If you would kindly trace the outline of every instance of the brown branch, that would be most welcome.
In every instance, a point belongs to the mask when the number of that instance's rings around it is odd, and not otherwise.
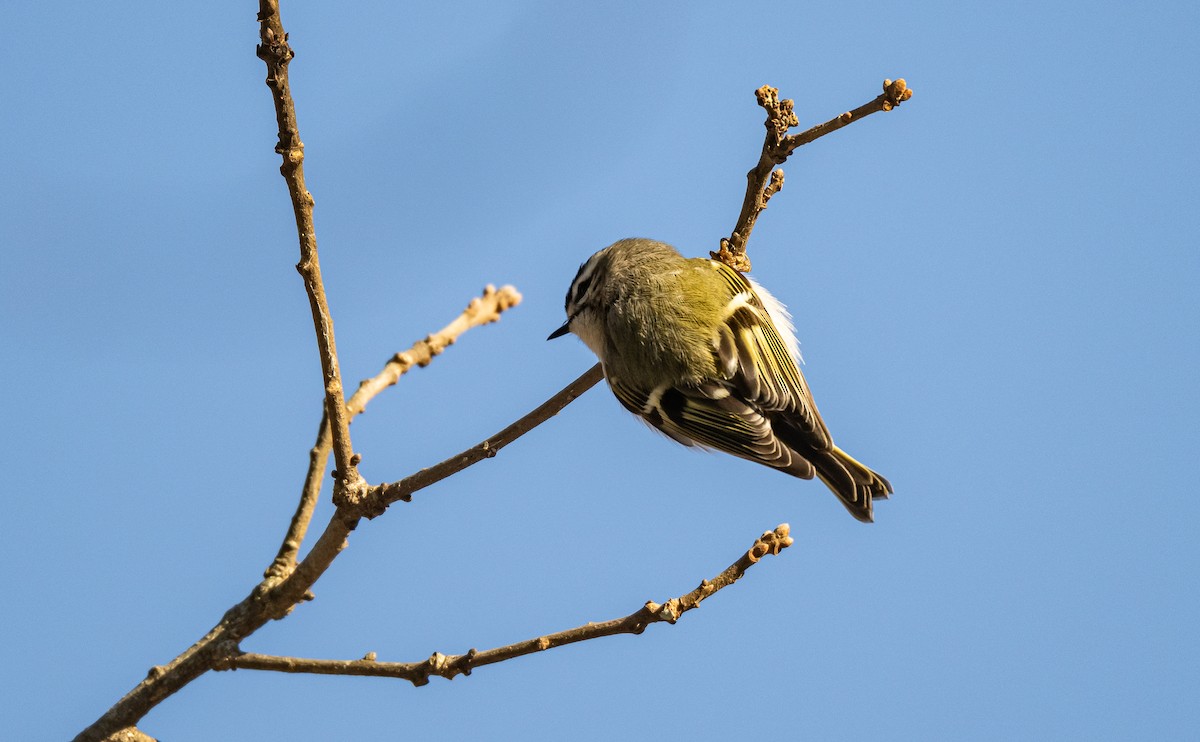
[[[246,598],[229,610],[209,632],[168,664],[151,668],[146,677],[103,715],[75,738],[76,742],[91,742],[108,739],[112,735],[134,725],[158,704],[225,660],[242,639],[252,634],[269,621],[283,617],[308,594],[310,588],[344,547],[348,535],[358,524],[358,517],[345,517],[339,512],[332,519],[310,552],[291,574],[272,587],[265,579]]]
[[[322,281],[313,218],[313,198],[306,188],[303,168],[304,146],[299,135],[294,102],[290,92],[288,66],[294,55],[280,19],[277,0],[259,0],[260,43],[255,52],[266,64],[268,72],[266,82],[271,91],[279,130],[279,140],[275,151],[282,156],[281,173],[287,184],[293,207],[299,239],[300,259],[296,268],[304,280],[315,328],[324,381],[325,403],[332,433],[332,448],[336,464],[334,502],[357,502],[367,487],[358,472],[349,431],[350,415],[346,409],[334,335],[333,323]]]
[[[409,681],[418,686],[427,684],[431,675],[451,679],[459,674],[468,675],[477,667],[497,663],[564,645],[620,634],[640,634],[651,624],[664,621],[673,624],[686,612],[695,608],[705,599],[740,579],[751,566],[768,554],[776,554],[793,543],[787,523],[771,531],[765,532],[746,553],[713,579],[704,581],[693,591],[660,604],[648,602],[640,609],[624,617],[600,623],[590,623],[571,629],[484,651],[471,650],[464,654],[447,656],[436,652],[426,661],[407,663],[377,662],[373,652],[359,660],[323,660],[244,653],[233,654],[218,669],[249,669],[296,673],[390,677]]]
[[[303,184],[303,151],[287,81],[287,66],[293,55],[279,20],[276,0],[260,0],[261,43],[256,50],[268,67],[267,84],[272,90],[280,133],[278,150],[283,158],[282,172],[292,197],[300,239],[301,259],[297,268],[305,280],[316,329],[324,377],[329,438],[322,455],[320,438],[309,463],[322,472],[331,448],[337,464],[334,500],[338,508],[307,556],[292,569],[269,570],[266,578],[243,600],[228,611],[208,633],[166,665],[153,667],[145,678],[75,739],[137,738],[136,723],[155,706],[209,670],[251,666],[255,662],[322,662],[241,654],[238,645],[270,620],[283,618],[299,603],[346,545],[348,537],[363,517],[375,517],[396,500],[410,500],[413,493],[484,459],[554,415],[601,379],[604,373],[598,363],[541,406],[484,442],[432,467],[395,482],[368,488],[357,471],[357,457],[352,452],[348,427],[350,418],[362,409],[372,396],[391,384],[412,365],[423,365],[450,343],[432,336],[407,354],[397,354],[380,375],[363,383],[349,403],[345,403],[327,300],[323,291],[312,220],[312,198]],[[661,605],[650,603],[631,615],[600,624],[591,624],[499,648],[449,657],[436,653],[426,662],[396,664],[392,675],[423,685],[432,674],[450,678],[479,666],[575,642],[621,633],[641,633],[649,623],[675,620],[713,593],[737,580],[760,557],[791,545],[786,524],[760,538],[749,552],[711,581],[705,581],[692,592]],[[784,136],[788,126],[776,132],[777,146],[787,150],[777,164],[799,146],[877,110],[887,110],[910,96],[902,80],[890,85],[882,98],[792,138]],[[749,227],[782,184],[782,172],[747,190],[753,216],[722,244],[722,253],[733,256],[736,247],[742,260]],[[294,520],[295,533],[289,532],[297,550],[312,513],[302,503]],[[369,662],[385,669],[392,664],[364,660],[338,664],[360,670]],[[285,563],[295,561],[295,551],[287,542],[281,552]],[[790,101],[777,105],[781,113],[790,108]],[[388,674],[362,671],[351,674]]]
[[[269,577],[255,587],[251,594],[227,612],[213,629],[167,665],[152,668],[148,676],[96,721],[76,737],[77,742],[103,740],[108,735],[134,725],[155,706],[206,672],[226,664],[241,640],[255,632],[270,620],[283,618],[300,602],[308,597],[311,588],[345,546],[347,538],[360,522],[360,510],[377,508],[379,513],[397,499],[411,499],[411,493],[485,458],[551,417],[602,378],[602,372],[599,363],[545,403],[492,438],[454,458],[393,484],[372,488],[370,497],[357,507],[339,507],[314,546],[296,568],[280,579]],[[394,494],[393,499],[386,499],[386,491]]]
[[[456,319],[440,330],[415,343],[408,351],[396,353],[375,376],[361,382],[357,390],[345,404],[350,418],[357,416],[376,395],[398,382],[399,378],[415,366],[425,367],[469,329],[498,321],[502,312],[519,304],[522,296],[513,286],[504,286],[498,290],[488,284],[481,296],[473,299]],[[276,558],[264,575],[269,578],[283,577],[293,569],[320,493],[331,444],[331,433],[327,412],[323,412],[317,440],[310,452],[310,461],[298,506]]]
[[[441,330],[414,344],[410,350],[396,354],[378,375],[362,381],[347,405],[350,415],[358,415],[370,400],[386,388],[397,383],[400,377],[414,366],[425,367],[448,347],[456,342],[457,338],[469,329],[498,321],[502,312],[518,305],[523,297],[513,286],[505,286],[497,290],[491,285],[487,285],[481,297],[474,298],[460,316]]]
[[[331,317],[321,278],[312,215],[313,198],[304,185],[303,152],[288,80],[288,65],[293,55],[279,17],[277,0],[259,0],[260,43],[255,51],[267,66],[267,84],[272,93],[279,133],[276,151],[284,158],[280,171],[286,181],[293,205],[300,244],[300,261],[297,266],[305,284],[314,321],[324,380],[326,410],[332,425],[332,446],[339,471],[334,498],[354,502],[367,487],[358,473],[348,431],[349,416],[344,403]],[[306,595],[311,586],[345,544],[346,535],[353,530],[360,518],[338,511],[307,558],[284,580],[264,580],[243,601],[231,608],[207,634],[165,666],[154,667],[144,679],[96,721],[79,734],[75,740],[99,740],[138,733],[134,725],[153,707],[210,669],[240,641],[271,619],[283,616]]]
[[[332,439],[327,408],[323,405],[316,442],[309,452],[309,464],[301,492],[301,496],[282,543],[273,562],[264,572],[264,577],[270,580],[277,580],[287,575],[294,569],[302,543],[305,537],[321,492]]]
[[[384,512],[389,505],[397,501],[411,501],[412,494],[485,459],[494,457],[502,448],[552,417],[593,386],[603,377],[601,364],[597,364],[537,408],[491,437],[476,445],[429,468],[422,470],[399,481],[374,486],[370,488],[364,501],[363,516],[373,518]]]
[[[797,148],[875,112],[889,110],[912,97],[912,90],[907,88],[905,80],[884,80],[882,94],[864,105],[796,135],[787,135],[787,131],[799,123],[794,110],[794,103],[791,99],[779,100],[777,88],[763,86],[756,91],[757,103],[767,111],[765,126],[767,131],[759,161],[747,174],[747,189],[739,216],[731,236],[721,240],[719,252],[709,252],[712,258],[722,261],[737,270],[747,273],[752,267],[746,252],[746,245],[758,217],[766,207],[769,199],[783,187],[784,172],[774,167],[783,163]]]

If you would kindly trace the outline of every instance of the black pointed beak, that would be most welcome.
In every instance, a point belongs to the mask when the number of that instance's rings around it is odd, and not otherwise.
[[[558,338],[570,332],[570,320],[568,319],[563,325],[550,334],[546,340],[550,340]]]

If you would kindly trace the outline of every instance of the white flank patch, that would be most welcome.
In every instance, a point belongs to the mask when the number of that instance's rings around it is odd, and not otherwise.
[[[789,351],[798,364],[802,364],[803,360],[799,348],[799,343],[796,337],[791,315],[783,304],[776,299],[773,295],[753,278],[746,276],[762,303]]]

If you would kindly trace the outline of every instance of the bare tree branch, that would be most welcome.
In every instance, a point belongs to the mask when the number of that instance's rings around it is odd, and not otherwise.
[[[322,281],[313,217],[313,198],[306,188],[303,168],[304,146],[299,135],[294,102],[289,88],[288,65],[294,56],[279,16],[277,0],[259,0],[260,43],[256,54],[266,63],[268,72],[266,82],[272,93],[279,133],[276,151],[283,159],[280,171],[286,181],[293,205],[300,246],[300,259],[296,268],[304,280],[315,327],[324,383],[326,409],[332,433],[332,447],[336,464],[334,501],[357,502],[367,487],[358,472],[349,431],[350,416],[344,405],[344,395],[335,342],[333,323]]]
[[[319,500],[324,480],[324,476],[332,441],[332,436],[327,407],[322,403],[322,410],[316,442],[309,452],[309,463],[297,508],[291,519],[285,536],[277,554],[271,565],[264,572],[264,577],[271,581],[285,577],[294,569],[299,552],[311,521],[312,515]]]
[[[504,286],[498,290],[488,284],[480,297],[473,299],[460,315],[447,326],[416,343],[407,351],[396,353],[375,376],[362,381],[346,405],[350,418],[357,416],[376,395],[398,382],[399,378],[415,366],[425,367],[469,329],[498,321],[502,312],[519,304],[522,296],[513,286]],[[327,413],[323,412],[317,440],[310,452],[310,461],[299,503],[278,554],[264,576],[271,578],[283,577],[293,569],[320,493],[331,444],[331,433]]]
[[[411,501],[412,494],[485,459],[494,457],[502,448],[555,415],[604,377],[600,363],[595,365],[537,408],[493,436],[470,448],[429,468],[422,470],[399,481],[371,487],[364,501],[363,515],[373,518],[384,512],[389,505],[397,501]]]
[[[379,391],[391,385],[412,365],[425,365],[468,327],[494,320],[516,293],[488,293],[447,328],[393,358],[379,375],[363,383],[348,403],[344,397],[330,313],[321,278],[312,216],[313,198],[304,185],[303,151],[288,83],[288,64],[294,56],[279,18],[277,0],[260,0],[258,56],[266,63],[279,130],[278,150],[294,209],[300,245],[298,268],[309,296],[323,372],[326,416],[310,459],[310,479],[276,563],[245,599],[228,610],[211,630],[166,665],[153,667],[142,681],[75,738],[80,741],[146,739],[134,725],[152,708],[209,670],[251,665],[256,656],[240,653],[241,642],[271,620],[282,618],[311,594],[310,589],[347,544],[347,538],[363,518],[376,516],[397,500],[409,500],[414,492],[488,457],[549,418],[603,378],[597,364],[541,406],[484,442],[432,467],[393,483],[368,487],[357,471],[358,456],[352,452],[348,421]],[[408,664],[410,675],[396,674],[422,685],[431,674],[451,678],[477,667],[569,643],[620,633],[639,633],[650,623],[675,620],[717,590],[731,584],[765,553],[776,553],[792,543],[785,525],[762,537],[749,552],[712,581],[705,581],[694,591],[661,605],[650,603],[629,616],[600,624],[592,624],[499,648],[449,657],[437,653],[425,662]],[[308,526],[330,450],[336,461],[334,500],[337,509],[306,556],[297,563],[297,553]],[[870,104],[796,137],[785,137],[780,147],[792,149],[875,110],[886,110],[907,98],[902,81],[897,81],[899,91],[876,109]],[[781,174],[756,191],[756,216],[782,184]],[[734,233],[743,256],[747,230]]]
[[[708,597],[738,580],[754,564],[767,554],[776,554],[793,543],[787,524],[782,524],[771,531],[765,532],[746,553],[713,579],[704,581],[693,591],[660,604],[648,602],[640,609],[624,617],[599,623],[590,623],[571,629],[484,651],[471,650],[464,654],[447,656],[436,652],[427,660],[409,663],[377,662],[373,652],[358,660],[324,660],[245,653],[232,654],[225,663],[215,669],[247,669],[297,673],[386,677],[407,680],[417,686],[427,684],[431,675],[450,679],[460,674],[469,675],[475,668],[508,660],[568,644],[620,634],[641,634],[648,625],[663,621],[673,624],[686,612],[695,608]]]
[[[747,189],[739,216],[731,236],[721,240],[719,251],[710,253],[712,258],[720,260],[736,270],[743,272],[751,271],[751,263],[745,251],[748,239],[758,217],[766,207],[769,199],[783,187],[784,172],[774,166],[781,164],[798,148],[818,138],[878,111],[888,111],[912,97],[913,92],[903,79],[884,81],[882,94],[864,105],[796,135],[786,135],[789,129],[799,124],[792,99],[778,100],[778,89],[765,85],[756,91],[757,103],[767,111],[765,126],[767,131],[759,162],[747,174]]]
[[[603,375],[597,364],[545,403],[490,439],[456,457],[394,484],[373,488],[373,497],[357,506],[344,505],[339,507],[308,554],[287,574],[269,575],[243,600],[228,611],[213,629],[167,665],[152,668],[147,677],[95,722],[76,737],[76,742],[101,740],[118,731],[131,727],[156,705],[207,671],[226,665],[242,639],[252,634],[270,620],[283,618],[299,603],[310,596],[310,589],[347,544],[347,537],[357,526],[362,516],[358,514],[363,508],[385,509],[387,502],[380,497],[380,491],[392,486],[396,492],[412,493],[490,455],[551,417],[598,381]],[[419,365],[423,355],[419,352],[395,362],[403,366],[411,359]],[[377,387],[368,380],[368,389]]]
[[[488,284],[481,297],[474,298],[464,311],[451,323],[437,332],[414,344],[410,350],[396,354],[379,374],[361,382],[358,388],[347,404],[351,415],[356,415],[365,409],[367,403],[383,390],[394,384],[414,366],[424,367],[456,341],[466,330],[498,321],[502,312],[519,304],[522,298],[519,292],[512,286],[504,286],[498,290]]]

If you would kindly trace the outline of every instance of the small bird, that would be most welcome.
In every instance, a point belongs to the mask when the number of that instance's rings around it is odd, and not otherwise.
[[[888,481],[835,446],[799,367],[800,355],[790,316],[782,305],[760,285],[717,260],[684,258],[672,246],[644,238],[623,239],[597,252],[581,265],[565,298],[567,322],[548,336],[548,340],[573,332],[598,356],[611,389],[623,406],[678,443],[723,451],[806,480],[818,476],[836,495],[853,516],[864,523],[873,521],[873,500],[887,498],[893,491]]]

